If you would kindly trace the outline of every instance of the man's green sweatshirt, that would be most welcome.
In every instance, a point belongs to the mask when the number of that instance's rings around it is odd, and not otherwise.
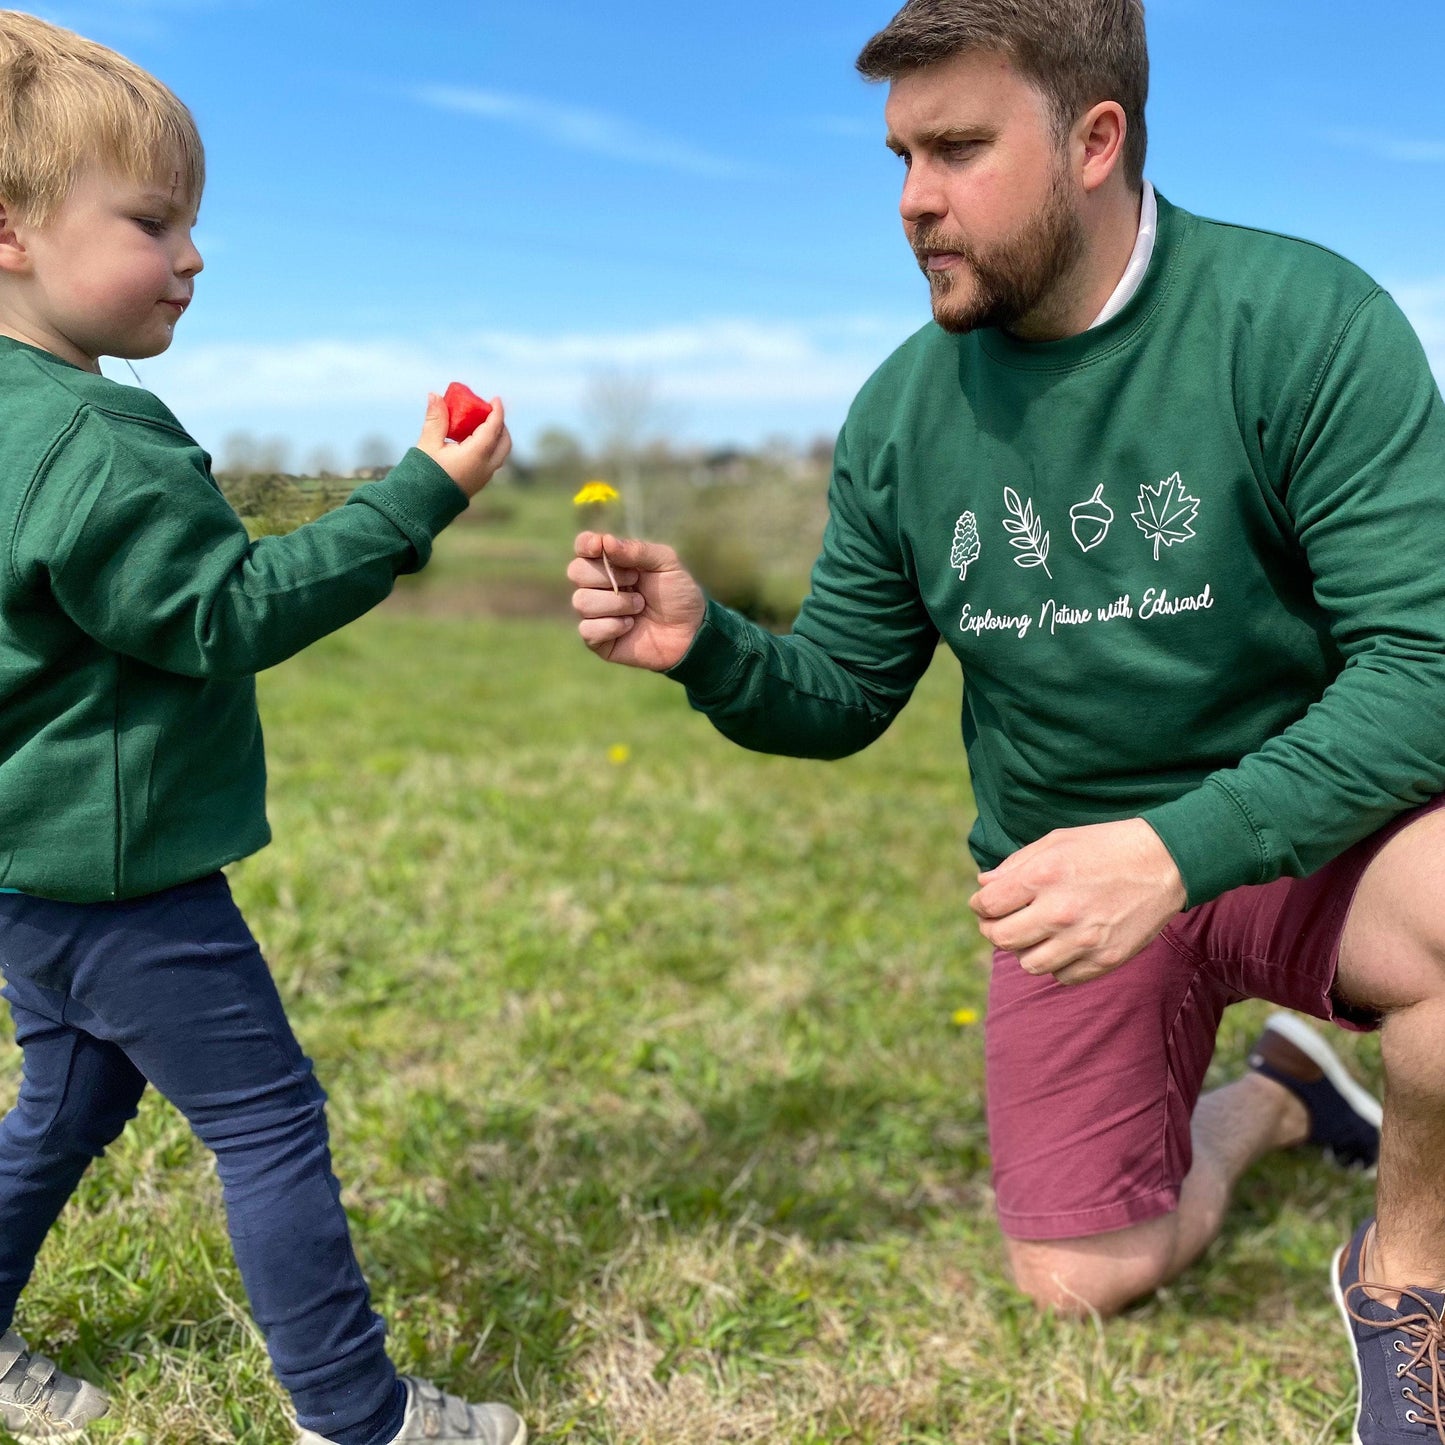
[[[1419,342],[1392,300],[1356,267],[1309,243],[1196,218],[1160,199],[1159,240],[1142,287],[1121,313],[1095,330],[1053,343],[1027,344],[994,329],[954,338],[931,324],[892,355],[861,391],[839,439],[824,547],[793,635],[776,639],[713,602],[693,647],[672,673],[723,733],[752,749],[833,758],[867,746],[900,711],[943,637],[963,665],[963,730],[979,812],[970,847],[986,867],[1053,829],[1142,815],[1159,832],[1195,905],[1234,887],[1311,872],[1403,811],[1445,790],[1445,410]]]
[[[285,537],[252,541],[211,477],[209,459],[160,400],[5,337],[0,340],[0,714],[0,886],[51,898],[88,902],[134,897],[202,876],[266,845],[265,764],[253,676],[363,613],[387,595],[397,575],[425,565],[433,537],[467,506],[464,494],[433,461],[413,449],[384,481],[360,487],[344,506]]]

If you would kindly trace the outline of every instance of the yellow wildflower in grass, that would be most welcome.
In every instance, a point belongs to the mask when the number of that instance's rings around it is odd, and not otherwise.
[[[618,491],[605,481],[595,480],[586,483],[574,497],[573,501],[575,506],[585,506],[602,505],[619,500]]]
[[[608,761],[615,766],[623,766],[630,760],[630,749],[628,745],[619,743],[608,747]]]
[[[966,1027],[976,1024],[979,1019],[979,1013],[974,1009],[965,1007],[955,1010],[952,1016],[952,1022],[958,1027]]]

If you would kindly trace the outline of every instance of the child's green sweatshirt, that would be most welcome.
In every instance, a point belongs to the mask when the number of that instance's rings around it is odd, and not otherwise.
[[[358,488],[346,505],[288,536],[252,541],[211,477],[208,457],[155,396],[72,366],[46,352],[0,337],[0,793],[0,886],[57,899],[91,902],[138,896],[202,876],[267,844],[265,765],[253,676],[361,614],[388,595],[397,575],[425,565],[434,536],[466,508],[465,495],[432,460],[412,449],[385,480]]]
[[[1358,269],[1312,244],[1196,218],[1160,200],[1159,242],[1141,290],[1113,321],[1059,343],[1026,344],[994,329],[954,338],[931,324],[900,348],[863,388],[840,435],[824,547],[793,635],[776,639],[714,603],[690,652],[672,673],[724,734],[753,749],[803,756],[840,757],[875,740],[905,703],[942,637],[963,665],[963,727],[979,814],[969,842],[986,866],[1053,829],[1143,815],[1171,850],[1194,905],[1236,886],[1309,873],[1404,810],[1445,791],[1445,411],[1418,340],[1391,299]]]

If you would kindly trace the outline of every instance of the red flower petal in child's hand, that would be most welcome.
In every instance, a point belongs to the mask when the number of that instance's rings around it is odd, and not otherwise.
[[[491,415],[492,407],[460,382],[452,382],[447,387],[443,397],[448,416],[448,426],[447,437],[458,442],[465,440]]]

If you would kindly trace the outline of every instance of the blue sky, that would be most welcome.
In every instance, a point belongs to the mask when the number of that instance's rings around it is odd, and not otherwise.
[[[803,440],[837,430],[852,394],[887,352],[927,318],[926,287],[903,243],[896,208],[901,169],[882,144],[882,90],[856,78],[853,57],[896,8],[886,0],[733,0],[725,7],[656,0],[457,0],[445,5],[359,0],[59,0],[32,9],[119,49],[167,81],[198,114],[211,168],[198,237],[208,264],[170,354],[138,365],[142,377],[213,451],[232,430],[288,438],[298,461],[324,446],[349,463],[363,434],[381,432],[399,448],[414,439],[425,391],[456,377],[504,396],[522,449],[549,423],[588,430],[588,391],[605,372],[640,378],[655,390],[658,420],[683,441],[752,443],[777,432]],[[1445,109],[1439,102],[1445,11],[1438,0],[1147,0],[1153,63],[1150,176],[1167,196],[1198,212],[1309,236],[1359,261],[1399,297],[1445,377]]]

